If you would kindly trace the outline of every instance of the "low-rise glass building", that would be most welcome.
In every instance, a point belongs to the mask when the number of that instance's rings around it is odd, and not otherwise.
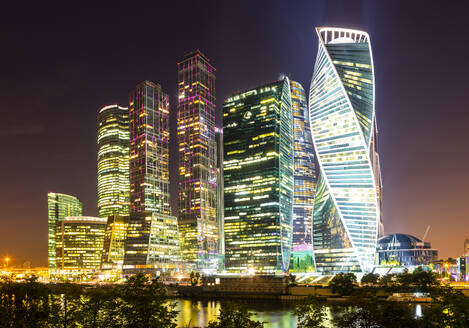
[[[76,216],[74,217],[66,217],[62,220],[56,222],[56,275],[75,275],[81,273],[99,272],[107,220],[108,219],[95,217]]]
[[[48,266],[50,270],[54,270],[56,267],[56,223],[68,216],[82,216],[83,206],[77,197],[65,194],[51,192],[47,194],[48,202]]]
[[[437,260],[438,256],[438,251],[431,248],[431,244],[429,242],[425,242],[411,235],[398,233],[386,235],[380,238],[377,243],[377,260],[379,265],[400,266],[410,267],[413,266],[428,265],[432,262]]]

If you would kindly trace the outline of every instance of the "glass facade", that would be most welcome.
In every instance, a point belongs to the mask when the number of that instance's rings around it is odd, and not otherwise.
[[[438,251],[431,248],[431,244],[429,242],[425,242],[413,236],[405,234],[396,233],[384,236],[379,239],[377,243],[377,247],[376,251],[378,256],[378,264],[381,266],[399,266],[412,267],[425,265],[429,265],[438,260]]]
[[[223,129],[216,128],[215,131],[217,150],[216,158],[217,182],[216,207],[216,215],[218,224],[219,238],[218,252],[219,256],[219,272],[222,272],[224,269],[224,257],[225,249],[224,232],[224,188],[223,165]]]
[[[103,218],[77,216],[79,217],[67,217],[62,220],[56,222],[56,250],[57,266],[58,272],[62,271],[63,274],[72,273],[75,271],[98,271],[100,268],[101,256],[103,248],[106,225],[107,219]]]
[[[197,50],[186,55],[178,65],[178,116],[177,120],[179,155],[179,213],[178,220],[181,239],[182,259],[194,269],[216,272],[218,265],[218,224],[216,218],[216,170],[215,155],[216,151],[215,130],[215,68],[209,63],[209,59]]]
[[[130,94],[130,176],[130,192],[131,212],[155,212],[170,215],[169,193],[169,96],[163,92],[160,85],[149,81],[145,81],[137,85],[136,89]]]
[[[101,217],[107,217],[111,215],[129,215],[129,112],[127,108],[116,105],[110,105],[101,109],[98,114],[98,133],[97,138],[98,154],[97,158],[98,196],[98,215]]]
[[[293,189],[294,164],[293,159],[293,121],[290,85],[288,78],[242,92],[236,93],[226,100],[223,109],[224,156],[225,256],[225,269],[229,272],[246,272],[252,270],[264,273],[277,273],[286,272],[289,266],[292,241]]]
[[[48,265],[49,269],[56,269],[56,222],[63,220],[66,216],[81,216],[83,207],[81,202],[74,196],[63,194],[50,192],[48,195]]]
[[[312,250],[312,224],[314,201],[314,197],[316,185],[316,177],[314,152],[309,120],[309,115],[307,105],[305,92],[302,86],[298,82],[290,81],[293,118],[294,144],[294,166],[295,170],[294,177],[294,192],[293,215],[293,249],[301,248],[304,253],[306,244],[311,252]]]
[[[129,216],[110,215],[107,220],[103,250],[101,261],[101,269],[106,270],[122,270],[124,258],[124,250],[129,222]]]
[[[137,273],[143,271],[149,273],[179,271],[181,263],[180,245],[177,221],[176,217],[159,213],[147,213],[143,212],[132,214],[127,233],[126,248],[123,268],[125,273]]]
[[[169,96],[162,91],[161,85],[148,81],[144,81],[136,86],[135,90],[130,93],[129,102],[130,144],[130,217],[125,246],[124,263],[123,269],[125,273],[140,271],[150,272],[161,271],[177,266],[178,257],[180,252],[176,217],[170,216],[169,191]],[[174,265],[168,267],[167,263],[170,258]]]
[[[378,156],[376,148],[376,126],[374,102],[374,79],[372,53],[368,34],[361,31],[336,28],[316,28],[319,39],[318,52],[311,84],[309,104],[311,131],[320,170],[314,205],[313,228],[313,243],[315,263],[318,271],[327,274],[333,274],[339,272],[368,272],[373,267],[377,238],[381,223],[381,200]]]

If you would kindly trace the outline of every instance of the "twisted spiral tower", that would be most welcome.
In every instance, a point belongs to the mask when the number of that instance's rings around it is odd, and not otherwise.
[[[373,268],[377,237],[381,230],[381,182],[376,138],[377,134],[374,105],[375,96],[373,62],[369,36],[366,32],[348,29],[321,27],[316,29],[319,39],[318,51],[310,89],[309,109],[311,130],[320,170],[315,198],[313,221],[313,244],[316,269],[324,274],[332,274],[340,272],[367,272]]]

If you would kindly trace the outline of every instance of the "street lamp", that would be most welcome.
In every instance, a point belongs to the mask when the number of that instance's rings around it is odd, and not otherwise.
[[[10,259],[11,258],[7,257],[5,258],[6,266],[7,268],[10,260]]]

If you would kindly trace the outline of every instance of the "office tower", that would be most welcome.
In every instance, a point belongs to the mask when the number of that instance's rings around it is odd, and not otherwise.
[[[236,93],[225,101],[223,111],[224,137],[224,170],[225,240],[225,267],[228,272],[247,272],[275,273],[286,272],[289,266],[292,238],[293,192],[294,163],[293,158],[293,120],[289,79],[285,77],[283,79],[245,91]]]
[[[107,219],[103,218],[80,216],[72,216],[56,222],[56,239],[57,275],[77,275],[84,273],[97,272],[100,268],[101,257],[103,246]]]
[[[169,191],[169,100],[168,95],[163,92],[160,85],[149,81],[143,81],[130,94],[129,118],[130,124],[130,196],[131,210],[124,257],[124,272],[129,273],[140,271],[153,273],[176,269],[180,262],[179,251],[179,242],[176,217],[170,216]]]
[[[124,258],[124,250],[129,222],[129,217],[120,215],[110,215],[107,219],[103,250],[101,261],[101,270],[122,270]]]
[[[294,144],[294,191],[293,214],[293,249],[301,251],[307,250],[312,251],[312,224],[314,201],[314,196],[316,184],[316,180],[315,163],[313,145],[309,121],[309,114],[307,106],[305,91],[299,82],[290,81],[293,118]]]
[[[216,170],[217,178],[216,183],[217,187],[216,200],[216,214],[218,225],[219,239],[218,243],[219,265],[218,271],[220,272],[224,270],[224,204],[224,186],[223,179],[224,181],[223,172],[223,129],[215,128],[216,148]]]
[[[81,216],[83,207],[81,202],[74,196],[63,194],[50,192],[48,195],[48,265],[49,269],[56,269],[56,222],[62,220],[68,216]]]
[[[216,150],[215,133],[215,68],[209,63],[209,59],[198,50],[184,56],[182,61],[178,63],[178,122],[179,166],[179,214],[178,219],[183,260],[194,269],[206,271],[213,271],[217,269],[218,263],[218,225],[216,219],[216,178],[215,155]]]
[[[130,123],[130,192],[131,212],[150,212],[166,214],[170,215],[169,191],[169,96],[163,92],[160,85],[149,81],[144,81],[136,86],[135,90],[130,93],[130,109],[129,113]]]
[[[374,104],[374,78],[372,53],[368,34],[361,31],[337,28],[316,28],[319,39],[318,53],[311,84],[309,104],[311,130],[320,171],[315,198],[313,224],[313,243],[315,262],[318,271],[327,274],[342,272],[366,272],[372,269],[376,247],[378,231],[381,220],[380,207],[379,163],[377,163],[376,138],[376,124]]]
[[[465,255],[469,255],[469,239],[465,239],[464,244],[464,253]]]
[[[107,217],[111,215],[129,215],[129,112],[127,108],[116,105],[104,106],[99,112],[97,120],[98,124],[97,144],[98,148],[97,165],[98,189],[98,212],[100,217]]]

